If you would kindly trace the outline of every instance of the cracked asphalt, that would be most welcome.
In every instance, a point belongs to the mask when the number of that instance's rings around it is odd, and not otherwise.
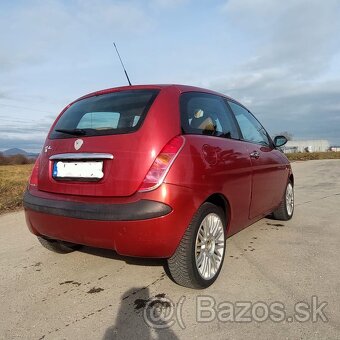
[[[201,291],[190,290],[176,285],[168,277],[163,261],[122,258],[110,251],[85,247],[80,251],[65,255],[55,254],[43,249],[26,227],[23,211],[0,216],[1,235],[0,240],[0,339],[185,339],[189,338],[240,339],[340,339],[340,218],[339,214],[340,198],[340,160],[294,162],[296,205],[294,218],[288,222],[264,219],[228,239],[226,257],[220,277],[213,286]],[[314,322],[310,319],[298,323],[293,307],[300,302],[311,304],[314,295],[320,303],[327,302],[323,310],[327,321],[320,318]],[[232,318],[227,319],[217,312],[223,302],[234,305],[238,302],[246,302],[252,306],[247,315],[255,309],[254,321]],[[261,320],[261,309],[252,308],[262,303],[268,305],[274,302],[283,303],[286,317],[278,322],[271,319]],[[215,308],[202,317],[199,300],[200,296],[210,301],[215,300]],[[153,314],[148,312],[163,312],[161,319],[153,319],[154,328],[148,325]],[[169,327],[163,328],[166,320]]]

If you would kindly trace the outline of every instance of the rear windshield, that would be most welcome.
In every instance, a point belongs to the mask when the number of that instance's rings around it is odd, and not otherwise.
[[[73,138],[76,136],[96,136],[128,133],[133,132],[138,130],[157,95],[160,90],[131,90],[129,91],[124,91],[95,96],[78,101],[65,111],[58,121],[50,135],[50,139],[69,138]]]

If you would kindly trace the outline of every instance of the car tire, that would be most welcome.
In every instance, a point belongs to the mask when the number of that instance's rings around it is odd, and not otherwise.
[[[38,240],[42,246],[51,251],[56,253],[63,254],[69,253],[79,249],[81,248],[81,245],[71,243],[63,241],[48,239],[41,237],[37,236]]]
[[[279,220],[286,221],[291,219],[293,215],[294,211],[294,188],[292,182],[289,180],[286,187],[284,195],[279,207],[273,212],[273,217],[277,220]]]
[[[225,253],[226,241],[226,219],[223,210],[219,207],[206,201],[198,210],[194,216],[173,256],[168,259],[168,265],[169,271],[174,281],[182,286],[190,288],[201,289],[209,287],[217,278],[222,267]]]

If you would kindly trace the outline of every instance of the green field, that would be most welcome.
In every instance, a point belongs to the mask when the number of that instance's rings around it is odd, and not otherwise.
[[[24,192],[27,185],[27,182],[33,167],[33,164],[26,164],[24,165],[1,165],[0,168],[0,214],[13,210],[21,208],[22,204],[22,197]]]

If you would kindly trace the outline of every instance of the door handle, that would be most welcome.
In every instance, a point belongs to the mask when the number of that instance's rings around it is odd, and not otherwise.
[[[250,153],[250,157],[256,159],[258,159],[260,157],[260,153],[258,151],[254,151]]]

